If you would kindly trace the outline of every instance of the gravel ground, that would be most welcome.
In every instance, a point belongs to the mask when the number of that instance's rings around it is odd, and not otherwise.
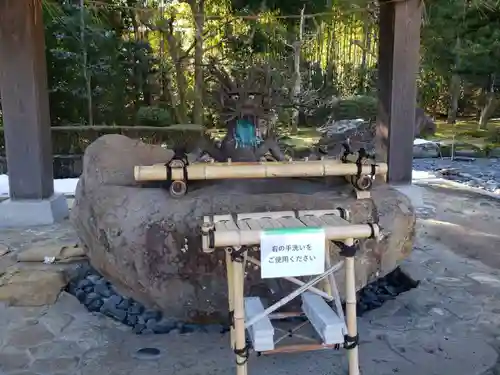
[[[453,160],[449,158],[434,158],[430,159],[414,159],[413,164],[413,170],[419,171],[433,172],[438,177],[462,183],[471,187],[483,189],[495,193],[500,194],[500,159],[496,158],[488,159],[460,158]]]

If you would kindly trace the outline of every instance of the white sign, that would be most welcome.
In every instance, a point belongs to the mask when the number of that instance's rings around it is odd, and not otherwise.
[[[261,278],[268,278],[293,277],[300,276],[317,275],[325,272],[325,234],[322,228],[308,228],[282,228],[266,230],[261,233]]]

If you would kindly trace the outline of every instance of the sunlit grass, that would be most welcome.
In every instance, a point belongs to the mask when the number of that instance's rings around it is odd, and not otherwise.
[[[467,144],[480,148],[488,146],[500,146],[488,140],[488,136],[492,128],[500,129],[500,120],[490,120],[488,124],[488,130],[479,129],[478,121],[474,120],[469,119],[465,120],[457,121],[456,124],[447,124],[446,121],[436,121],[437,128],[436,133],[428,139],[434,140],[438,140],[444,143],[451,143],[453,142]]]

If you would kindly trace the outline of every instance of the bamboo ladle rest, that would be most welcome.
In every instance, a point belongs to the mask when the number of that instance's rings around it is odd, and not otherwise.
[[[134,179],[139,182],[150,181],[166,181],[172,183],[171,192],[172,196],[183,196],[187,190],[187,181],[192,180],[243,179],[298,177],[317,177],[340,176],[349,177],[354,186],[353,177],[356,177],[355,181],[366,181],[354,187],[360,190],[366,190],[371,187],[371,183],[367,184],[367,180],[371,180],[378,175],[386,176],[388,168],[386,163],[359,164],[350,162],[343,162],[339,160],[297,161],[273,162],[219,162],[187,164],[183,161],[175,159],[166,164],[157,164],[146,166],[134,166]]]

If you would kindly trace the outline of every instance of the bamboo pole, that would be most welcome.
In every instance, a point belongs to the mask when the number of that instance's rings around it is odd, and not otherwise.
[[[244,262],[231,260],[232,264],[233,295],[234,311],[234,324],[235,346],[235,350],[243,350],[246,348],[245,327],[244,295]],[[236,354],[236,364],[237,368],[236,375],[247,375],[247,356]]]
[[[347,327],[348,335],[351,337],[357,337],[357,324],[356,301],[355,273],[354,262],[354,257],[346,257],[345,260],[346,295],[346,309]],[[359,368],[358,348],[357,344],[354,348],[348,349],[347,353],[348,357],[349,375],[360,375]],[[343,242],[348,246],[352,246],[354,242],[353,239],[347,239]]]
[[[252,178],[306,177],[343,176],[358,175],[358,166],[352,163],[342,163],[338,160],[320,160],[318,161],[265,162],[243,163],[208,163],[192,164],[187,166],[187,175],[190,180],[237,179]],[[167,167],[163,164],[156,164],[148,166],[134,166],[134,176],[136,181],[167,181]],[[184,172],[183,168],[171,168],[171,180],[184,180]],[[386,162],[375,165],[375,175],[386,175],[388,168]],[[371,174],[372,170],[371,165],[363,165],[361,169],[361,174]]]
[[[225,255],[227,279],[228,293],[228,302],[229,312],[234,312],[234,304],[233,302],[234,298],[233,275],[233,264],[230,253],[230,248],[226,250]],[[233,351],[235,347],[234,324],[231,320],[230,323],[230,344]]]
[[[214,248],[222,248],[230,246],[247,246],[260,244],[262,230],[242,230],[236,229],[234,230],[219,230],[213,232],[213,244]],[[376,236],[378,232],[378,228],[377,224],[349,224],[351,225],[326,226],[322,228],[325,232],[325,238],[332,241],[335,240],[344,240],[346,237],[362,239],[371,237],[374,231]],[[207,247],[211,245],[208,240],[203,240],[202,243],[203,251],[209,252],[212,249]]]
[[[291,345],[281,346],[273,350],[265,351],[259,353],[265,355],[275,354],[280,353],[287,353],[306,352],[313,351],[330,349],[330,350],[338,347],[338,344],[297,344]]]
[[[334,277],[332,273],[328,277],[323,280],[323,289],[326,294],[327,294],[329,302],[333,299],[332,296],[332,288],[331,281],[330,277]],[[327,270],[331,267],[330,256],[330,242],[329,240],[325,240],[325,266]]]
[[[333,296],[332,298],[330,293],[329,295],[328,293],[314,287],[310,287],[309,289],[311,292],[316,294],[328,300],[329,301],[333,300]],[[302,281],[293,277],[284,277],[286,280],[299,286],[303,286],[305,283]],[[249,262],[258,266],[261,267],[261,262],[258,260],[250,256],[246,258]],[[328,266],[327,269],[329,268]]]

